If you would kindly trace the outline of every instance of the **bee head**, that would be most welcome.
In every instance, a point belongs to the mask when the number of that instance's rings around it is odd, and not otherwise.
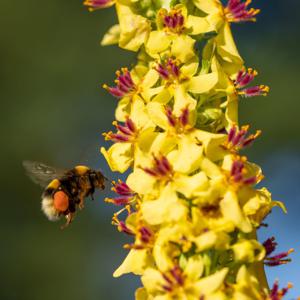
[[[101,172],[97,171],[93,171],[92,173],[91,171],[90,178],[95,188],[99,188],[104,189],[104,180],[105,178]]]

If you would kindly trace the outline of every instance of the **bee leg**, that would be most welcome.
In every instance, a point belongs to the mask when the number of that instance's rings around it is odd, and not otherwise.
[[[68,213],[65,217],[66,219],[66,223],[60,227],[62,228],[60,229],[64,229],[69,226],[72,221],[73,221],[74,217],[74,213]]]
[[[79,204],[79,208],[82,209],[84,208],[84,196],[82,195],[79,196],[80,201]]]

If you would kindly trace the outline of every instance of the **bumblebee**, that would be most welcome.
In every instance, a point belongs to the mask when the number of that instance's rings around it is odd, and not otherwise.
[[[46,165],[42,163],[29,161],[24,161],[23,165],[31,179],[36,183],[40,185],[44,188],[41,205],[42,210],[49,220],[56,221],[64,215],[66,219],[66,223],[63,228],[69,225],[72,221],[77,210],[84,208],[84,201],[86,197],[91,196],[93,200],[93,195],[96,189],[101,189],[102,191],[105,187],[105,176],[99,171],[93,170],[86,166],[80,165],[68,170],[60,170]]]

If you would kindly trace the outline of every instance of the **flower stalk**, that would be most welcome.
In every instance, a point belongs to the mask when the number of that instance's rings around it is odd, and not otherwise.
[[[114,144],[110,148],[100,148],[112,171],[128,174],[126,181],[113,182],[113,190],[117,196],[105,201],[122,207],[113,217],[113,223],[119,231],[130,236],[132,242],[124,246],[129,253],[114,274],[115,278],[127,273],[132,273],[141,277],[142,287],[137,290],[135,296],[137,300],[168,299],[210,300],[217,299],[240,299],[269,300],[282,299],[291,287],[280,289],[276,281],[270,290],[264,272],[264,266],[278,266],[290,261],[289,255],[293,250],[273,255],[277,244],[273,237],[262,243],[257,240],[256,231],[265,226],[264,220],[275,206],[285,209],[281,202],[273,201],[270,192],[265,188],[257,188],[257,184],[264,178],[260,167],[248,161],[246,156],[239,153],[255,142],[261,131],[250,134],[248,125],[241,126],[238,121],[238,107],[246,98],[268,95],[269,86],[252,84],[258,72],[251,68],[246,68],[234,42],[231,30],[231,23],[255,21],[260,11],[251,7],[251,0],[228,0],[225,6],[220,0],[164,1],[84,1],[90,10],[115,6],[119,22],[110,29],[102,40],[102,45],[115,44],[126,50],[137,52],[137,63],[132,69],[124,68],[116,72],[115,86],[104,85],[105,90],[118,99],[114,124],[116,132],[104,133],[105,139]],[[199,50],[199,44],[205,45]]]

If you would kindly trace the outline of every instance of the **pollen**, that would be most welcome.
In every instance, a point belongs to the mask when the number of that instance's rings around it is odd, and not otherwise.
[[[53,197],[53,204],[55,209],[60,212],[64,212],[68,209],[69,205],[69,199],[68,195],[64,192],[63,191],[59,191],[55,193]]]

